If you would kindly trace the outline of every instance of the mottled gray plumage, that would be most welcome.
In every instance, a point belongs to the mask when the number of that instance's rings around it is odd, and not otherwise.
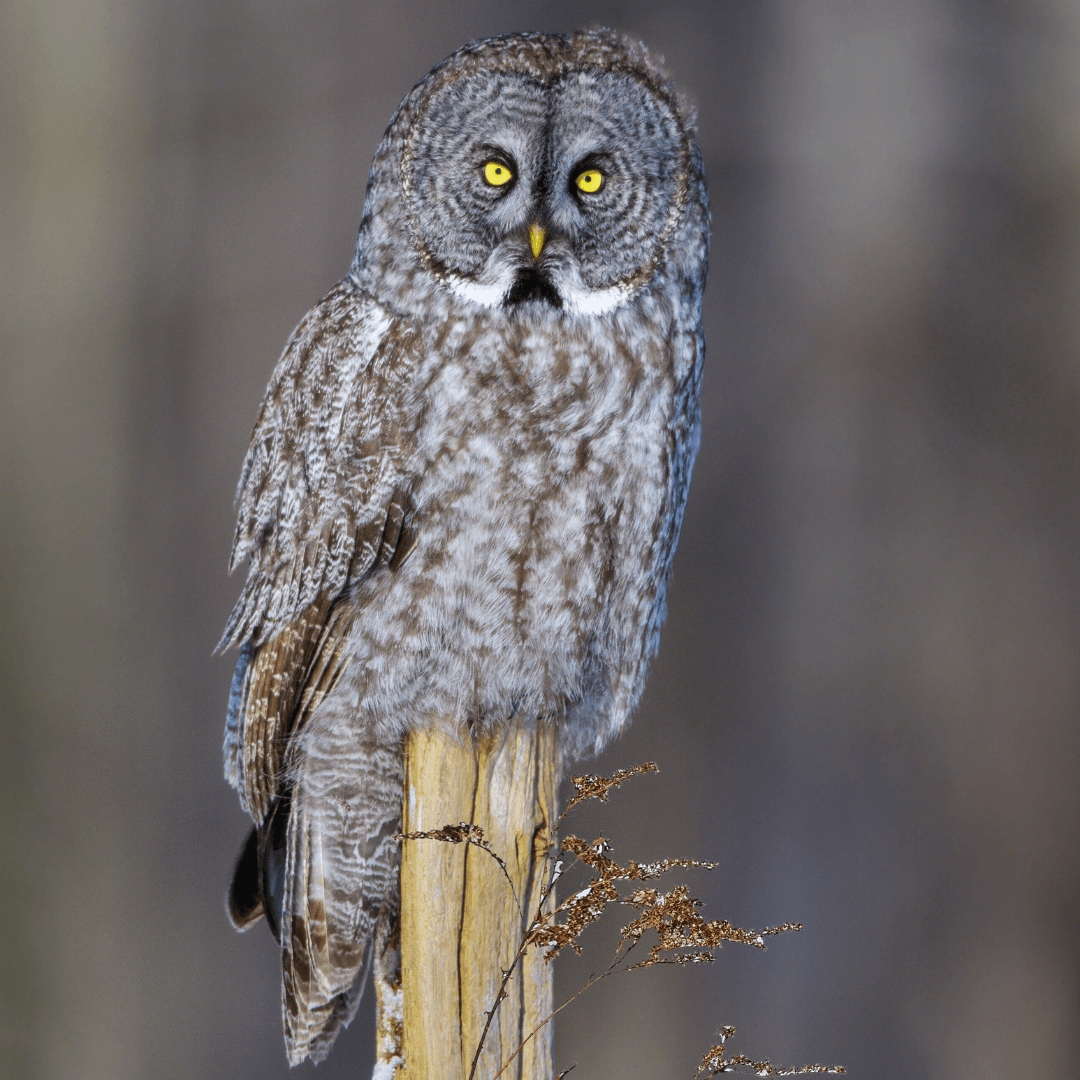
[[[230,891],[230,913],[240,927],[266,914],[282,946],[286,1038],[290,1060],[321,1059],[360,997],[374,921],[396,912],[403,735],[425,724],[462,724],[488,731],[516,713],[556,720],[565,756],[597,750],[623,726],[638,699],[663,618],[665,589],[698,440],[698,393],[704,349],[699,310],[707,259],[708,201],[690,113],[645,47],[607,30],[567,36],[517,35],[470,44],[437,67],[410,92],[394,115],[372,166],[355,259],[348,275],[301,321],[273,375],[242,472],[232,566],[250,560],[247,580],[222,642],[241,647],[226,729],[225,771],[255,823]],[[493,160],[513,176],[498,187],[484,178]],[[604,178],[595,192],[575,184],[584,169]]]

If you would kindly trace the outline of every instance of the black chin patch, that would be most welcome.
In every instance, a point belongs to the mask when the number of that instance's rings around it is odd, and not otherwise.
[[[513,306],[533,300],[540,300],[555,308],[561,308],[562,300],[557,290],[541,273],[535,266],[527,266],[519,269],[514,283],[504,301],[504,306]]]

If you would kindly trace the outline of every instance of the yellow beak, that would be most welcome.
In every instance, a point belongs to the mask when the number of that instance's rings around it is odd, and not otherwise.
[[[534,223],[529,226],[528,232],[530,245],[534,259],[539,258],[545,239],[545,230],[538,223]]]

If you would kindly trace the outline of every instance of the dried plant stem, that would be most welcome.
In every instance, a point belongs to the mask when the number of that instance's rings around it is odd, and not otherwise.
[[[593,976],[571,996],[545,1016],[525,1035],[519,1046],[491,1080],[499,1080],[519,1053],[523,1052],[526,1046],[555,1016],[579,997],[594,984],[619,971],[635,970],[635,968],[624,968],[619,966],[621,962],[637,942],[632,942],[624,952],[621,943],[611,964],[601,973]]]
[[[477,742],[433,730],[412,734],[407,741],[401,877],[402,887],[401,940],[404,1068],[396,1080],[493,1080],[507,1056],[521,1047],[523,1035],[552,1012],[551,965],[544,961],[538,948],[524,944],[530,921],[543,902],[557,790],[555,732],[547,725],[515,720],[494,738]],[[536,1039],[516,1058],[515,1080],[553,1076],[550,1035]],[[409,838],[410,834],[443,830],[447,823],[461,823],[441,842]]]
[[[711,962],[725,941],[765,949],[764,938],[803,929],[800,923],[786,923],[758,931],[742,929],[723,919],[707,921],[697,912],[702,903],[682,884],[666,892],[647,887],[621,894],[615,883],[651,881],[677,868],[715,870],[717,863],[684,858],[621,865],[608,857],[609,842],[566,836],[556,848],[553,832],[556,774],[554,733],[549,728],[512,724],[506,736],[477,744],[434,734],[413,737],[406,749],[405,831],[397,836],[414,856],[402,860],[406,1075],[421,1080],[460,1076],[470,1044],[474,1046],[466,1080],[499,1080],[515,1064],[510,1080],[543,1080],[551,1075],[551,1019],[597,982],[613,974],[661,965]],[[567,945],[581,953],[577,938],[613,904],[630,906],[639,914],[623,927],[612,963],[554,1010],[549,962]],[[779,1067],[741,1055],[726,1058],[723,1044],[735,1031],[726,1026],[719,1042],[704,1055],[696,1077],[748,1068],[763,1076],[845,1072],[842,1066]],[[608,778],[588,775],[570,777],[576,790],[563,815],[585,799],[606,800],[609,791],[631,777],[658,770],[651,761]],[[570,862],[593,871],[588,885],[555,905],[554,889]],[[647,932],[657,938],[644,959],[628,966],[626,959]],[[510,899],[499,905],[490,886],[496,881],[493,864],[509,886]],[[372,1080],[401,1080],[392,1067],[381,1073],[379,1064]],[[447,975],[447,958],[456,958],[456,985]],[[478,1014],[476,1000],[491,1000],[490,1009]],[[495,976],[490,957],[504,958]],[[430,821],[450,819],[459,823],[431,826]],[[514,855],[504,860],[498,846]],[[454,863],[451,848],[462,850]]]
[[[497,995],[491,1007],[485,1015],[486,1019],[470,1064],[468,1080],[475,1080],[476,1073],[489,1031],[502,1002],[506,999],[507,993],[506,989],[520,961],[525,954],[527,945],[523,942],[509,967],[504,971]],[[501,1066],[493,1080],[497,1080],[503,1074],[510,1063],[524,1047],[521,1043],[505,1064]],[[543,1026],[551,1016],[544,1019],[538,1027]]]

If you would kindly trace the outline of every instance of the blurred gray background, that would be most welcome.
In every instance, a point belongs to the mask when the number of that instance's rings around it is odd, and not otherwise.
[[[266,930],[233,934],[221,899],[246,823],[220,772],[220,742],[232,660],[210,655],[241,582],[226,577],[234,484],[265,382],[292,326],[349,265],[370,158],[398,100],[431,66],[468,39],[520,29],[569,30],[596,20],[641,34],[696,99],[714,213],[703,431],[660,655],[633,730],[595,765],[600,772],[654,758],[661,767],[574,823],[585,836],[604,829],[620,858],[683,855],[719,860],[722,869],[690,878],[707,914],[755,927],[798,919],[807,929],[775,940],[766,954],[729,945],[711,967],[644,971],[600,985],[559,1016],[555,1059],[578,1078],[689,1078],[722,1023],[739,1029],[732,1049],[784,1063],[841,1062],[860,1078],[1078,1076],[1080,501],[1080,8],[1074,0],[727,0],[551,3],[196,0],[26,0],[0,13],[0,174],[3,179],[0,410],[3,967],[0,1072],[13,1078],[284,1077],[276,951]],[[324,1080],[369,1076],[371,1021],[368,1005],[317,1075]],[[606,962],[610,940],[599,928],[556,977],[563,995]]]

